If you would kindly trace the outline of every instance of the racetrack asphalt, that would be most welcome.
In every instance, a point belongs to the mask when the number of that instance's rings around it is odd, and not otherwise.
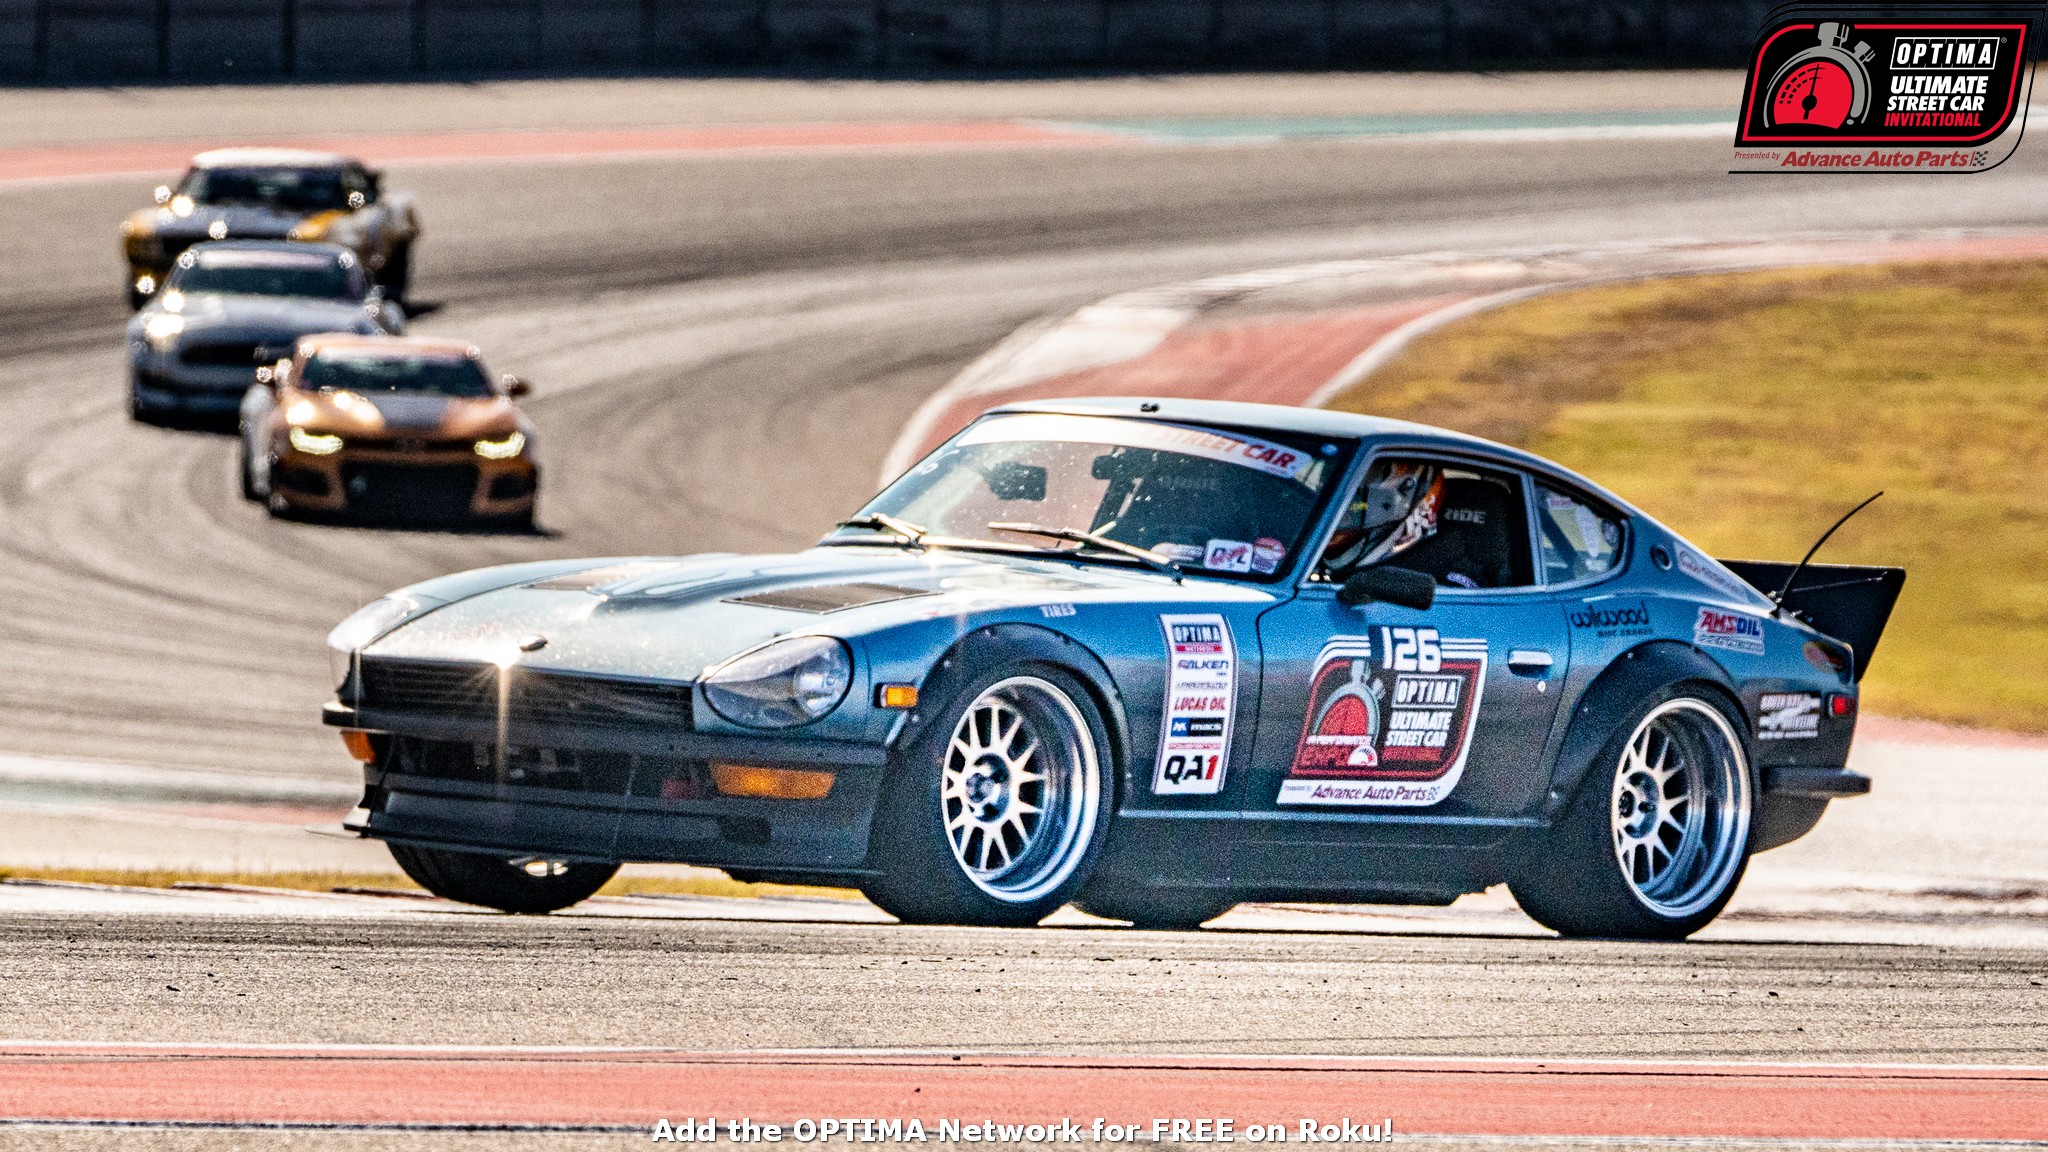
[[[390,184],[418,192],[428,228],[419,263],[420,332],[474,337],[499,369],[530,377],[545,473],[541,537],[402,532],[274,523],[234,494],[230,438],[131,426],[123,410],[114,224],[156,177],[0,185],[0,684],[0,752],[346,783],[354,769],[314,715],[328,688],[320,636],[349,609],[395,585],[453,569],[541,556],[800,547],[867,496],[889,445],[922,401],[1019,324],[1115,293],[1197,277],[1319,259],[1526,246],[2048,226],[2048,158],[2027,148],[1997,172],[1955,177],[1728,177],[1726,144],[1695,136],[1477,141],[1327,140],[991,150],[392,164]],[[425,917],[396,923],[118,917],[67,920],[37,913],[0,920],[9,959],[0,998],[11,1037],[667,1044],[722,1048],[908,1046],[1806,1060],[2025,1063],[2043,1049],[2040,953],[1836,944],[1703,944],[1670,949],[1477,939],[928,930]],[[1265,80],[1221,77],[1154,88],[1061,84],[1056,110],[1030,85],[974,89],[970,114],[984,118],[1355,114],[1375,88],[1296,78],[1279,102]],[[553,126],[646,125],[649,105],[683,124],[737,100],[715,84],[633,101],[602,84],[565,86],[481,126],[471,90],[409,87],[406,131],[520,127],[543,105]],[[147,92],[128,104],[127,137],[310,133],[238,89],[202,119]],[[838,86],[784,119],[937,118],[930,97],[883,86]],[[0,120],[0,147],[46,144],[49,123],[103,121],[104,93],[37,94],[34,115]],[[1616,106],[1613,78],[1560,76],[1502,81],[1520,108]],[[241,987],[202,1006],[155,983],[171,959],[194,972],[240,972]],[[1735,100],[1732,76],[1637,77],[1628,87],[1686,89],[1684,108]],[[962,983],[1040,950],[1029,979]],[[929,974],[879,992],[883,963]],[[1356,996],[1323,1016],[1320,980]],[[1483,108],[1488,86],[1473,79],[1457,98]]]

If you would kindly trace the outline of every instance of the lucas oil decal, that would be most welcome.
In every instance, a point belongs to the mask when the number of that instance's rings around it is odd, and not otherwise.
[[[1220,614],[1161,615],[1167,643],[1168,671],[1163,725],[1152,791],[1158,795],[1190,795],[1219,793],[1227,766],[1234,705],[1235,650],[1228,624]]]
[[[1765,650],[1763,622],[1760,618],[1741,613],[1702,606],[1698,611],[1693,640],[1696,646],[1718,648],[1760,656]]]
[[[1433,628],[1381,627],[1370,637],[1335,637],[1320,652],[1312,677],[1308,711],[1292,768],[1276,799],[1281,804],[1365,806],[1427,806],[1439,803],[1453,791],[1462,775],[1481,702],[1488,656],[1484,638],[1445,639]]]

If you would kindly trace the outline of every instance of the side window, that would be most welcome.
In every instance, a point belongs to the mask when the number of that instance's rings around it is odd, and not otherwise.
[[[1611,571],[1619,562],[1624,528],[1618,519],[1573,496],[1539,483],[1537,487],[1539,505],[1537,518],[1545,583],[1554,584],[1570,583]]]
[[[374,203],[377,198],[374,183],[363,169],[353,167],[343,168],[341,176],[341,184],[344,194],[352,198],[357,195],[361,195],[363,203]]]
[[[1383,457],[1374,462],[1360,488],[1346,507],[1322,561],[1325,571],[1338,580],[1365,566],[1384,564],[1426,572],[1444,587],[1478,589],[1526,586],[1534,583],[1521,477],[1512,473],[1423,458]]]

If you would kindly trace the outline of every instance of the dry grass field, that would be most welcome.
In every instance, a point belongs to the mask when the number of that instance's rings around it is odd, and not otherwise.
[[[1338,401],[1336,407],[1431,422],[1523,446],[1581,471],[1721,557],[1795,559],[1836,516],[1879,488],[1888,494],[1837,534],[1819,560],[1904,565],[1910,572],[1904,595],[1865,683],[1867,708],[1886,714],[2007,730],[2048,731],[2048,263],[2016,261],[1768,271],[1652,281],[1555,293],[1455,323],[1416,341],[1398,360]]]

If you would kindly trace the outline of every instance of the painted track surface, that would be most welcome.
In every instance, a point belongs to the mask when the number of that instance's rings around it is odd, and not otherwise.
[[[346,784],[352,768],[311,718],[327,691],[319,637],[340,614],[391,586],[450,569],[541,555],[799,547],[869,492],[888,446],[924,398],[1023,321],[1152,284],[1315,259],[1622,240],[1729,239],[1808,232],[2048,225],[2048,159],[2026,149],[2004,170],[1969,179],[1740,180],[1720,174],[1725,149],[1713,140],[1652,138],[1534,143],[1328,143],[616,159],[583,163],[393,164],[393,183],[420,192],[430,227],[417,296],[438,306],[418,329],[469,335],[542,389],[532,405],[549,469],[542,538],[358,531],[272,523],[234,497],[226,439],[130,426],[122,415],[111,221],[144,196],[153,177],[0,187],[0,597],[0,752],[112,759]],[[10,972],[0,989],[10,1033],[55,1038],[652,1044],[714,1048],[931,1046],[1399,1054],[2028,1063],[2043,1047],[2039,952],[1752,944],[1650,949],[1521,941],[1059,932],[981,934],[882,928],[645,926],[464,916],[365,924],[34,916],[0,920]],[[1176,93],[1180,113],[1232,112],[1230,80]],[[1321,982],[1359,995],[1331,1005]]]

